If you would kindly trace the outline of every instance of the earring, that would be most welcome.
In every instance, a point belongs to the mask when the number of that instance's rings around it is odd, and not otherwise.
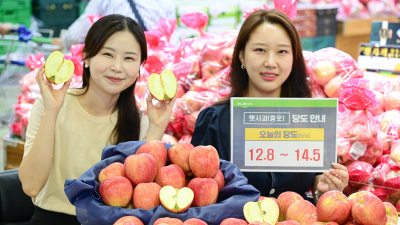
[[[89,67],[88,64],[85,64],[85,68],[88,68]]]
[[[242,69],[244,70],[246,68],[242,63],[241,68]]]

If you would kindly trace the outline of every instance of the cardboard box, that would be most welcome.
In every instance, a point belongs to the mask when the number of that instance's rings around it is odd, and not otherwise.
[[[296,18],[299,17],[311,17],[309,16],[313,17],[316,16],[316,12],[315,8],[309,8],[299,9],[298,7]]]
[[[19,167],[20,163],[21,163],[24,151],[24,146],[25,142],[13,139],[6,135],[3,139],[4,157],[5,161],[4,164],[5,166],[4,170],[20,168]]]
[[[298,33],[300,37],[300,38],[309,37],[315,37],[317,32],[316,28],[302,27],[296,27]]]
[[[307,16],[309,17],[304,16],[302,17],[297,17],[293,20],[293,24],[297,27],[309,27],[316,28],[317,26],[317,17],[315,16]]]
[[[338,6],[336,5],[328,5],[325,7],[321,8],[317,8],[316,11],[316,15],[318,18],[321,17],[336,17],[336,16],[338,12]]]
[[[385,21],[396,23],[400,22],[400,19],[396,17],[377,17],[379,18],[365,19],[352,19],[347,21],[341,22],[338,23],[338,27],[339,33],[343,36],[361,36],[368,35],[368,40],[372,30],[372,21],[375,20],[387,20]],[[358,48],[358,43],[357,46]]]

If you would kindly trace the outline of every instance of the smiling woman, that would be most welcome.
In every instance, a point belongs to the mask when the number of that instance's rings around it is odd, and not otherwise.
[[[250,15],[243,24],[237,38],[233,55],[230,74],[232,91],[227,97],[213,106],[205,109],[199,114],[191,141],[194,146],[203,145],[211,145],[217,148],[220,159],[231,160],[231,155],[230,102],[230,97],[246,97],[277,98],[281,97],[300,98],[312,97],[307,80],[307,74],[302,52],[299,36],[291,20],[282,12],[275,10],[258,10]],[[257,188],[263,196],[278,197],[282,192],[293,191],[306,198],[305,193],[312,187],[320,194],[330,190],[343,190],[348,181],[348,173],[346,167],[334,163],[335,170],[326,173],[322,176],[315,173],[251,172],[242,172],[248,179],[248,183]]]
[[[134,97],[134,89],[141,65],[147,60],[147,46],[144,32],[137,22],[127,17],[120,15],[109,15],[100,19],[91,27],[85,40],[84,57],[83,88],[67,90],[72,80],[67,81],[60,90],[55,90],[44,76],[45,65],[40,68],[36,76],[42,95],[36,100],[31,113],[29,125],[27,129],[24,156],[19,169],[19,176],[25,193],[32,197],[35,206],[35,213],[31,220],[31,224],[35,225],[50,224],[82,224],[77,221],[75,208],[68,200],[63,190],[66,179],[76,179],[101,159],[102,150],[107,146],[129,141],[142,141],[161,140],[169,120],[175,99],[162,103],[157,107],[152,105],[153,96],[150,94],[147,99],[148,116],[139,112]]]

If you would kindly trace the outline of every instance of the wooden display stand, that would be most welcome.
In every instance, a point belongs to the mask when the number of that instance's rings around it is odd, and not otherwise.
[[[373,20],[385,20],[391,22],[399,22],[400,19],[396,17],[377,17],[379,18],[365,19],[353,19],[343,22],[338,22],[338,34],[336,37],[336,48],[349,54],[357,61],[359,44],[363,42],[368,43],[370,38],[371,30],[371,25]]]
[[[6,163],[5,166],[5,170],[14,169],[19,168],[20,163],[21,163],[24,151],[24,146],[25,142],[13,139],[6,135],[3,139],[3,144],[5,155],[5,159]]]

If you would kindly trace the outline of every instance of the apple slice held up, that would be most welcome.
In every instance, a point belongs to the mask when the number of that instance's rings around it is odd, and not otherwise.
[[[164,206],[167,210],[171,212],[178,213],[185,212],[191,205],[194,198],[194,194],[192,190],[191,189],[186,187],[179,189],[175,189],[174,187],[170,186],[164,186],[160,191],[160,199],[162,206]]]
[[[164,70],[160,75],[156,74],[155,73],[150,75],[148,79],[148,86],[149,90],[153,96],[157,99],[161,101],[163,101],[171,99],[176,95],[177,89],[178,88],[176,78],[174,74],[170,71],[168,70]]]
[[[249,202],[245,204],[243,209],[244,215],[246,219],[249,223],[256,221],[263,223],[275,224],[278,220],[279,214],[279,208],[277,204],[273,199],[269,198],[266,198],[261,201],[257,202]]]
[[[74,66],[73,62],[70,60],[66,60],[64,59],[64,55],[59,51],[53,51],[49,56],[46,61],[45,66],[45,74],[49,81],[55,84],[61,84],[67,81],[73,76],[75,67]]]

